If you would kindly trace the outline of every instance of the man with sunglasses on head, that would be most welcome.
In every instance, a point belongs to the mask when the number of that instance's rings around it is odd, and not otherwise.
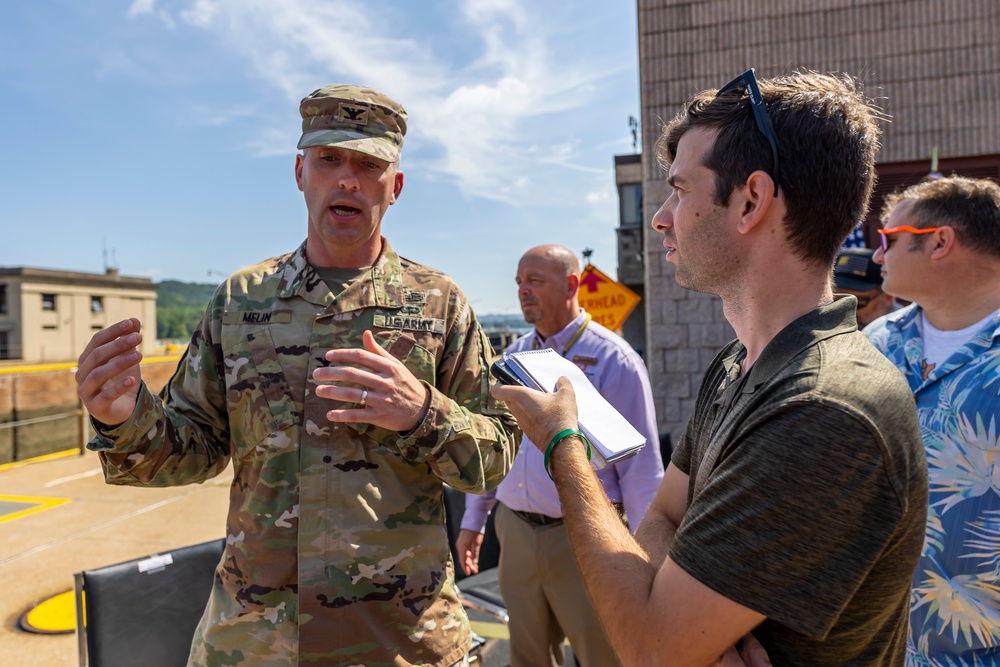
[[[887,199],[882,213],[881,246],[873,257],[882,267],[885,288],[914,303],[877,321],[866,331],[876,345],[904,374],[915,397],[929,471],[930,500],[926,523],[926,544],[913,580],[907,665],[953,665],[1000,666],[1000,422],[1000,187],[994,181],[949,177],[918,184]]]
[[[922,544],[928,482],[915,411],[904,379],[856,328],[854,299],[833,297],[829,270],[846,236],[865,213],[873,184],[873,163],[879,140],[875,112],[852,79],[804,72],[757,83],[751,69],[728,86],[696,95],[663,131],[657,150],[674,191],[653,218],[679,286],[718,295],[738,338],[723,349],[707,369],[691,419],[677,445],[653,504],[633,537],[620,525],[588,463],[584,438],[576,434],[577,412],[571,385],[563,378],[553,394],[514,387],[494,387],[493,395],[507,402],[528,438],[546,449],[575,553],[593,602],[614,646],[626,665],[825,665],[879,667],[903,665],[910,584]]]

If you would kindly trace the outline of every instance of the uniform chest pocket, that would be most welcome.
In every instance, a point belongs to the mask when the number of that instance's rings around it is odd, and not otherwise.
[[[432,386],[436,386],[436,371],[437,367],[435,355],[417,342],[414,338],[407,334],[397,330],[380,330],[373,327],[372,332],[376,341],[394,357],[402,362],[418,380],[423,380]],[[395,432],[369,424],[353,422],[346,424],[358,432],[362,433],[384,445],[394,446],[400,436]]]
[[[242,456],[261,443],[267,437],[296,423],[298,417],[288,384],[270,335],[266,328],[247,331],[242,328],[231,336],[223,336],[225,373],[228,409],[234,447],[237,455]]]

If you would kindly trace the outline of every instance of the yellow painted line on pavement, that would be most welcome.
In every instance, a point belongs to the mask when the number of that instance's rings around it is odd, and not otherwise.
[[[182,358],[183,354],[171,354],[145,358],[141,360],[140,364],[162,363],[170,361],[178,361]]]
[[[16,468],[35,463],[64,458],[73,455],[79,455],[81,450],[74,448],[27,459],[3,464],[0,464],[0,472],[10,469]]]
[[[77,368],[77,361],[68,361],[66,362],[16,365],[4,366],[0,367],[0,375],[7,375],[68,370],[73,370]],[[168,354],[162,355],[144,357],[139,364],[145,364],[162,363],[181,360],[182,354]]]
[[[6,495],[0,495],[0,501],[28,504],[33,505],[24,509],[0,516],[0,523],[8,522],[35,513],[49,509],[70,502],[70,498],[52,498],[21,496]]]
[[[0,375],[6,375],[53,371],[74,369],[78,366],[76,362],[64,362],[61,363],[33,364],[29,365],[7,366],[0,368]]]
[[[473,632],[482,637],[492,639],[509,639],[509,632],[506,626],[501,622],[469,621]]]

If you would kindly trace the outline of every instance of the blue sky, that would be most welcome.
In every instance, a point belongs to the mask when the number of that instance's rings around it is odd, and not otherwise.
[[[293,174],[299,99],[329,82],[360,83],[378,88],[403,104],[411,116],[401,165],[407,177],[403,194],[384,219],[383,232],[402,255],[452,274],[481,314],[518,312],[513,276],[522,251],[539,243],[561,243],[578,253],[593,248],[593,263],[608,274],[615,274],[617,205],[612,156],[634,152],[628,119],[639,114],[635,4],[590,0],[404,0],[370,3],[317,0],[41,0],[0,3],[0,254],[0,265],[102,272],[107,262],[126,275],[213,283],[239,267],[295,249],[306,234],[305,208]]]

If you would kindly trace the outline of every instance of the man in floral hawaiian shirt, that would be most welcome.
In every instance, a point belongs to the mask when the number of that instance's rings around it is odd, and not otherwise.
[[[991,181],[951,177],[916,185],[888,199],[882,214],[882,245],[873,258],[883,266],[884,289],[915,304],[877,320],[867,331],[876,346],[901,369],[914,393],[929,466],[930,495],[925,546],[914,579],[907,667],[974,665],[978,667],[1000,667],[1000,186]]]

